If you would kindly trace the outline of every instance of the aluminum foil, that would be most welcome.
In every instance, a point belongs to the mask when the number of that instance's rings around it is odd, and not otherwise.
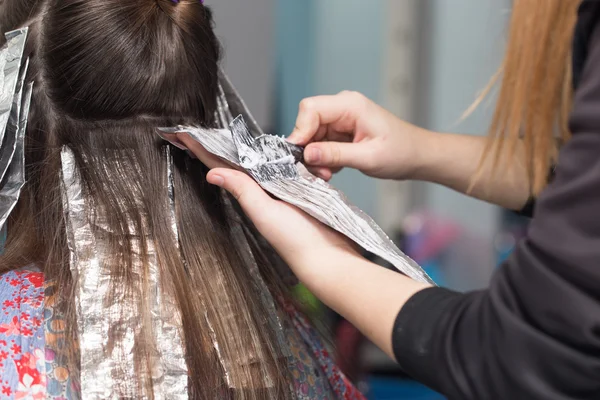
[[[366,250],[388,261],[400,271],[416,281],[435,284],[419,265],[403,253],[398,248],[375,222],[365,213],[351,204],[344,194],[325,181],[311,174],[302,163],[302,149],[279,137],[264,134],[227,78],[222,73],[221,82],[224,95],[230,112],[243,114],[232,121],[228,129],[211,129],[195,126],[181,126],[170,128],[159,128],[163,138],[169,140],[175,132],[184,132],[201,144],[209,152],[246,171],[268,192],[280,199],[301,209],[325,224],[348,237]],[[249,126],[244,121],[245,117],[249,118]]]
[[[11,110],[4,134],[4,142],[0,148],[0,181],[3,179],[13,158],[16,147],[16,141],[21,121],[22,108],[23,104],[23,94],[25,78],[27,72],[29,61],[26,60],[18,79],[16,89],[13,98]],[[28,110],[22,110],[26,112]]]
[[[31,100],[32,84],[25,84],[25,79],[28,68],[28,59],[23,60],[23,55],[27,34],[27,28],[6,33],[7,44],[0,50],[0,228],[4,229],[6,221],[17,203],[22,188],[25,182],[24,163],[24,139]]]
[[[61,152],[63,205],[65,212],[71,271],[76,287],[75,300],[80,351],[81,375],[80,380],[81,398],[94,399],[147,398],[131,383],[136,382],[134,347],[143,334],[139,306],[120,301],[106,302],[115,285],[111,278],[110,266],[106,264],[102,253],[103,241],[97,237],[94,232],[110,232],[103,213],[99,210],[91,210],[84,198],[73,153],[65,146]],[[175,300],[163,290],[154,242],[147,237],[147,254],[141,254],[141,240],[131,228],[131,233],[134,238],[134,263],[128,273],[138,276],[134,279],[141,282],[144,268],[143,259],[147,259],[148,273],[147,286],[153,339],[156,343],[156,350],[151,356],[150,372],[153,386],[153,399],[188,399],[188,377],[180,331],[181,321]],[[117,287],[116,297],[127,296]],[[165,187],[165,197],[170,194]]]
[[[81,398],[100,399],[117,399],[120,393],[113,378],[113,371],[119,362],[133,367],[134,328],[137,324],[125,327],[123,333],[115,337],[121,343],[115,343],[116,351],[106,354],[113,319],[122,315],[126,320],[132,317],[116,309],[111,309],[111,305],[105,305],[103,301],[110,289],[111,283],[110,273],[99,256],[96,239],[93,233],[78,174],[73,153],[66,147],[61,151],[63,195],[63,205],[65,212],[71,271],[76,287],[75,297],[81,368],[80,384]],[[131,368],[126,375],[134,383],[135,371]],[[99,215],[99,224],[103,218]]]
[[[0,51],[0,143],[3,142],[5,132],[14,103],[14,97],[17,90],[17,84],[19,79],[27,36],[28,28],[12,31],[5,34],[7,42]]]
[[[3,177],[2,186],[0,189],[0,226],[4,228],[6,222],[10,214],[16,205],[25,182],[25,136],[27,125],[33,87],[33,83],[29,83],[26,87],[20,114],[19,119],[14,151],[8,169]]]
[[[182,321],[180,311],[171,290],[167,290],[165,283],[161,278],[160,269],[155,257],[150,264],[150,291],[152,322],[152,326],[159,354],[155,363],[157,369],[153,375],[154,392],[155,398],[172,399],[188,399],[188,370],[185,358],[184,346],[182,334]],[[169,201],[171,225],[176,243],[179,243],[175,212],[173,174],[173,164],[169,148],[165,152],[167,171],[167,178],[168,186],[166,191]]]

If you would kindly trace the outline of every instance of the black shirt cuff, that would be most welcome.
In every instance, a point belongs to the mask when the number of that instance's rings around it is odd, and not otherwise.
[[[533,213],[536,203],[536,199],[535,197],[531,197],[522,209],[518,211],[516,211],[517,214],[526,217],[531,218],[533,217]],[[548,178],[548,182],[550,182],[554,179],[556,166],[552,166],[549,172]]]
[[[530,198],[523,208],[520,210],[515,212],[519,215],[530,218],[533,216],[533,211],[535,207],[535,202],[536,204],[535,198]]]
[[[439,372],[437,362],[440,358],[436,355],[434,335],[438,333],[436,327],[447,316],[447,310],[464,296],[463,294],[439,287],[435,287],[422,290],[411,297],[399,312],[394,325],[392,340],[393,350],[397,361],[407,375],[436,390],[440,391]]]

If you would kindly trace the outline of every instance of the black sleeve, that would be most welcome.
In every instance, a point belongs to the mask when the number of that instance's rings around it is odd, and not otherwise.
[[[397,360],[408,374],[453,399],[600,399],[600,29],[596,28],[590,40],[589,52],[576,94],[570,124],[573,137],[561,150],[554,180],[538,199],[527,238],[519,244],[511,258],[497,271],[488,290],[463,295],[440,288],[427,289],[413,296],[399,313],[393,333],[393,344]]]
[[[535,197],[531,197],[523,207],[521,210],[515,212],[519,215],[530,218],[533,216],[533,211],[535,207],[536,200]]]
[[[530,198],[521,210],[516,211],[517,214],[525,217],[532,218],[536,203],[536,198],[534,197],[530,197]],[[548,176],[548,182],[552,182],[554,178],[555,174],[555,166],[553,166],[550,170]]]

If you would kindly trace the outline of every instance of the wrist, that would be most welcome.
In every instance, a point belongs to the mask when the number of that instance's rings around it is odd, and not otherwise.
[[[416,126],[412,135],[412,143],[411,150],[412,154],[406,155],[412,160],[410,169],[402,176],[398,179],[408,179],[434,182],[439,168],[440,149],[444,146],[439,142],[443,141],[443,134],[417,127]]]

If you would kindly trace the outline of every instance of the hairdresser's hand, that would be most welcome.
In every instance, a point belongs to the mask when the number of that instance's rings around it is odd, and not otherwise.
[[[216,168],[210,171],[207,177],[208,182],[219,186],[230,192],[239,202],[245,212],[260,232],[271,244],[311,292],[327,305],[342,315],[356,326],[390,356],[394,357],[391,340],[394,322],[397,318],[398,312],[409,298],[426,286],[390,270],[378,267],[360,256],[346,238],[325,226],[303,212],[285,203],[272,198],[252,179],[242,172],[229,169]]]
[[[297,208],[272,198],[250,177],[243,172],[222,168],[217,168],[210,171],[207,177],[208,182],[221,187],[228,191],[238,200],[244,211],[253,222],[259,231],[293,270],[300,280],[310,279],[318,273],[318,269],[348,258],[360,257],[351,241],[317,221]]]
[[[178,134],[178,139],[201,161],[212,170],[207,176],[208,182],[222,187],[234,196],[260,232],[291,267],[299,278],[303,279],[302,275],[311,271],[314,266],[322,266],[331,258],[339,260],[342,253],[346,255],[358,256],[354,243],[315,220],[300,210],[283,202],[273,199],[251,178],[243,172],[235,171],[232,166],[205,150],[202,145],[193,140],[186,133]]]
[[[291,142],[301,145],[308,145],[304,154],[306,163],[311,166],[311,171],[326,180],[330,179],[332,174],[344,167],[355,168],[370,176],[385,179],[413,179],[421,163],[422,154],[426,147],[425,141],[432,133],[403,121],[359,93],[351,92],[343,92],[337,95],[306,98],[300,104],[299,113],[294,131],[289,138]]]

